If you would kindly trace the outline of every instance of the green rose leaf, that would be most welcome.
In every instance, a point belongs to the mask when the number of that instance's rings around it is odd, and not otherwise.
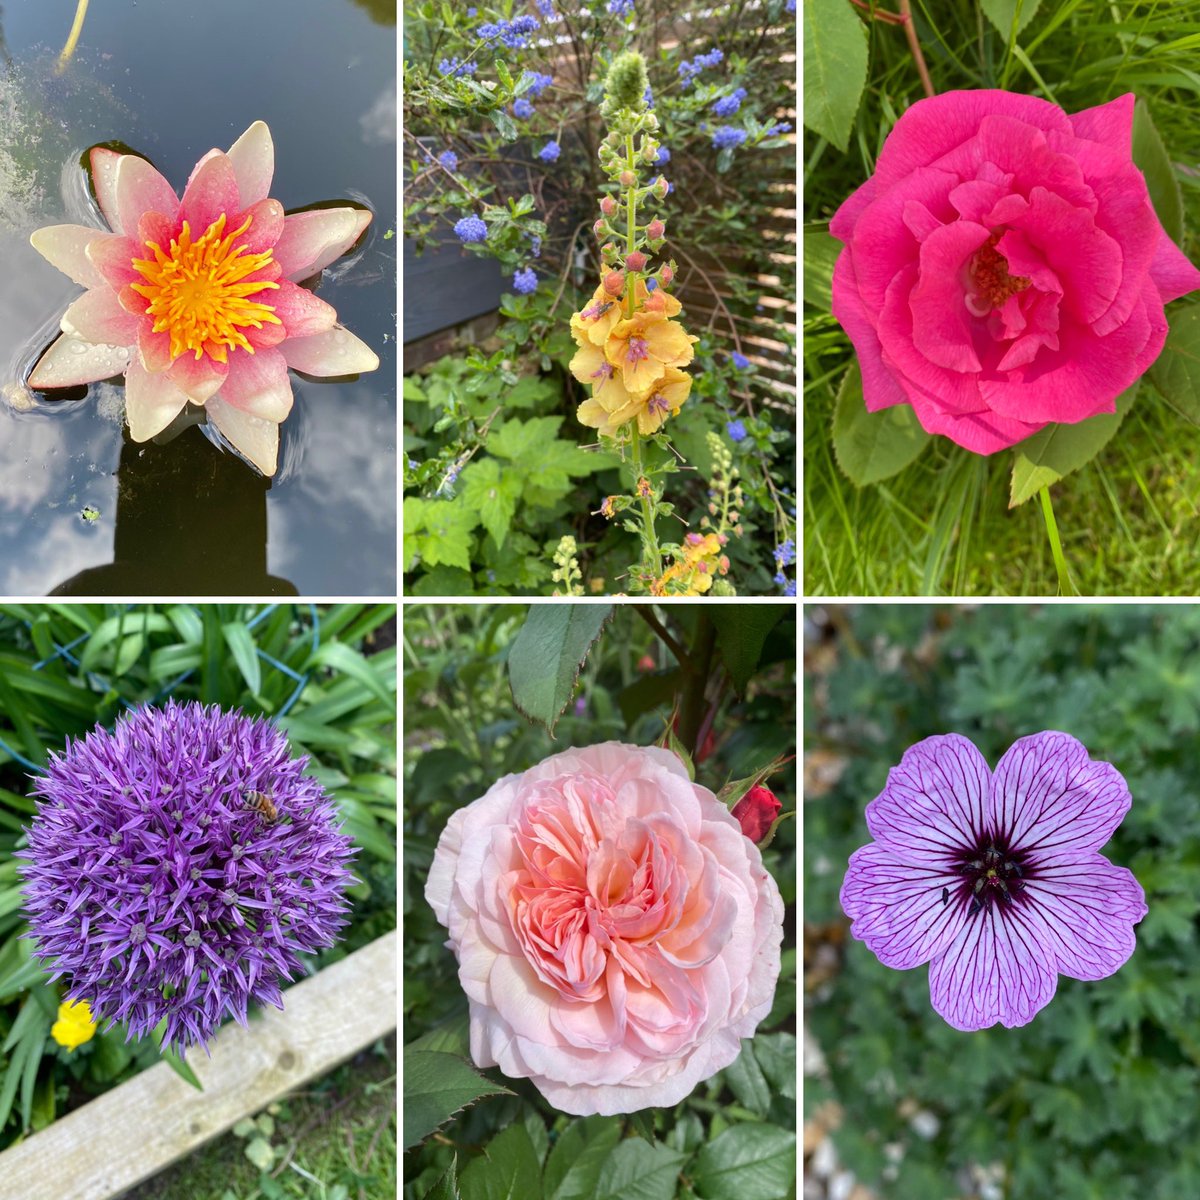
[[[1138,387],[1137,383],[1117,397],[1115,414],[1103,414],[1075,424],[1051,424],[1017,445],[1011,480],[1009,508],[1014,508],[1025,502],[1046,486],[1081,468],[1094,458],[1112,437],[1136,398]]]
[[[431,1051],[412,1051],[406,1048],[404,1054],[404,1144],[406,1149],[418,1143],[448,1120],[462,1108],[485,1096],[511,1093],[479,1074],[469,1063],[453,1054]]]
[[[528,718],[544,725],[550,733],[573,696],[580,672],[589,652],[613,612],[611,604],[589,605],[531,605],[524,624],[509,649],[508,668],[510,686],[516,707]]]
[[[868,60],[867,29],[846,0],[805,0],[803,18],[804,40],[804,95],[803,120],[808,127],[844,152],[848,149],[851,129],[866,80]]]
[[[695,1193],[702,1200],[785,1200],[794,1181],[796,1164],[796,1140],[793,1132],[768,1124],[744,1123],[729,1128],[699,1151],[691,1171]]]
[[[1149,369],[1149,375],[1154,385],[1167,401],[1193,423],[1200,424],[1200,304],[1193,304],[1173,310],[1170,320],[1170,328],[1164,348],[1158,359]]]
[[[1041,0],[981,0],[981,7],[984,13],[1001,34],[1007,39],[1023,31],[1035,15],[1040,5]]]
[[[1132,155],[1134,163],[1143,173],[1154,209],[1164,229],[1176,244],[1181,243],[1183,232],[1183,207],[1181,189],[1164,143],[1143,100],[1138,100],[1135,105],[1132,135]]]
[[[484,1148],[484,1155],[473,1160],[462,1173],[459,1182],[462,1200],[542,1200],[543,1193],[540,1163],[528,1131],[523,1124],[514,1124],[493,1138]]]
[[[864,404],[860,370],[856,361],[851,366],[844,377],[837,396],[833,424],[833,439],[835,455],[842,470],[855,485],[862,487],[891,477],[915,460],[931,439],[923,429],[910,405],[904,404],[869,413]]]

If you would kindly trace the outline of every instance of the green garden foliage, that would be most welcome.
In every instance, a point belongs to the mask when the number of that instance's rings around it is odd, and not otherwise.
[[[793,752],[796,612],[790,605],[755,607],[753,622],[714,624],[712,608],[678,605],[597,607],[586,629],[547,620],[548,606],[410,606],[405,613],[404,907],[403,1032],[405,1047],[405,1200],[516,1198],[531,1200],[780,1200],[795,1195],[796,1040],[795,1035],[795,821],[784,818],[763,855],[787,906],[781,975],[772,1012],[733,1064],[672,1109],[650,1109],[633,1116],[573,1118],[553,1110],[528,1081],[508,1079],[493,1069],[480,1075],[469,1062],[466,1003],[452,952],[422,893],[436,844],[451,813],[480,797],[495,781],[571,746],[614,740],[661,745],[673,726],[676,748],[694,761],[697,781],[717,792],[729,780],[749,781],[761,767]],[[537,725],[522,717],[513,698],[533,676],[530,663],[554,660],[575,684],[544,698]],[[789,762],[774,772],[769,785],[791,813],[795,767]],[[565,704],[551,737],[544,720]]]
[[[805,6],[806,108],[804,265],[806,593],[818,595],[912,595],[1195,594],[1200,581],[1193,519],[1200,504],[1200,478],[1195,469],[1199,420],[1200,304],[1187,297],[1169,307],[1170,336],[1162,355],[1139,384],[1119,397],[1116,412],[1071,425],[1049,426],[1013,449],[984,458],[923,432],[908,407],[866,413],[850,343],[830,312],[830,276],[841,244],[827,234],[829,218],[846,197],[873,172],[881,146],[901,113],[925,95],[902,28],[844,0],[814,0]],[[1193,262],[1200,260],[1200,126],[1193,120],[1200,89],[1194,58],[1200,39],[1200,2],[983,0],[952,4],[913,0],[915,30],[936,91],[999,88],[1041,97],[1073,113],[1131,92],[1137,96],[1132,149],[1161,222]],[[1033,502],[1044,486],[1052,489],[1042,505]]]
[[[420,3],[406,4],[404,117],[406,192],[405,234],[417,250],[460,245],[453,227],[472,216],[486,226],[486,238],[465,243],[461,252],[492,259],[512,286],[501,298],[498,326],[479,341],[464,342],[405,379],[405,590],[415,595],[552,593],[553,552],[564,536],[575,537],[585,586],[598,593],[620,592],[640,542],[623,520],[600,513],[605,497],[633,497],[638,479],[629,461],[596,449],[596,434],[576,421],[575,411],[588,392],[566,369],[576,350],[568,325],[601,280],[601,258],[593,228],[605,179],[598,158],[607,67],[624,51],[638,50],[645,60],[659,140],[670,155],[653,164],[671,183],[664,258],[675,260],[688,330],[698,335],[691,395],[667,428],[682,463],[665,447],[646,444],[648,467],[681,466],[670,486],[675,513],[660,518],[656,532],[665,545],[700,527],[716,483],[708,434],[720,436],[733,452],[743,493],[741,529],[724,550],[732,562],[728,580],[741,593],[778,593],[772,550],[795,535],[795,396],[751,361],[767,340],[774,359],[794,346],[795,332],[759,302],[794,294],[793,248],[784,243],[785,192],[794,177],[795,64],[790,50],[796,21],[783,0],[695,9],[666,5],[611,6],[606,1],[506,10]],[[480,31],[523,18],[539,22],[532,32],[485,37]],[[738,144],[713,143],[718,129],[735,130]],[[687,321],[693,297],[712,314]],[[680,68],[704,59],[692,74]]]
[[[395,928],[396,816],[396,690],[395,605],[158,605],[8,604],[0,606],[0,1149],[164,1057],[150,1039],[126,1044],[122,1027],[100,1028],[91,1040],[69,1052],[48,1035],[61,998],[61,984],[49,984],[45,968],[30,956],[15,852],[25,846],[25,829],[35,811],[29,776],[55,752],[99,723],[109,727],[128,706],[194,700],[276,718],[296,753],[311,755],[310,769],[332,794],[358,850],[348,926],[340,942],[311,961],[314,971]],[[173,1055],[171,1064],[186,1077],[191,1069]]]
[[[988,606],[969,611],[917,606],[811,608],[807,633],[805,863],[806,993],[809,1027],[821,1059],[805,1080],[806,1117],[831,1130],[840,1165],[886,1200],[919,1200],[959,1194],[1087,1200],[1171,1200],[1200,1194],[1200,977],[1196,920],[1200,907],[1200,812],[1195,785],[1200,729],[1200,612],[1192,606]],[[992,766],[1016,738],[1047,729],[1067,731],[1124,774],[1133,805],[1104,854],[1134,872],[1146,893],[1149,913],[1138,927],[1135,955],[1114,976],[1091,984],[1060,977],[1056,998],[1025,1027],[960,1034],[930,1009],[926,968],[891,971],[850,935],[838,899],[848,855],[869,839],[863,814],[908,746],[931,734],[958,731],[976,742]]]

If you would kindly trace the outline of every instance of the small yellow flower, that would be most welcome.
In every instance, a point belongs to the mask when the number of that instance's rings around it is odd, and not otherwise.
[[[640,405],[637,415],[640,434],[648,435],[657,431],[669,416],[676,416],[690,393],[692,379],[688,374],[672,366],[668,366],[661,378],[656,381],[645,397],[640,400]]]
[[[572,315],[570,323],[573,336],[580,348],[588,345],[603,346],[610,332],[621,316],[621,300],[608,295],[601,283],[594,293],[590,302],[578,313]]]
[[[66,1000],[58,1006],[58,1018],[51,1028],[51,1035],[58,1044],[72,1050],[90,1040],[96,1032],[97,1022],[93,1020],[88,1002],[83,1000],[77,1001]]]
[[[694,354],[693,341],[681,324],[657,314],[639,312],[629,319],[616,322],[605,343],[605,354],[609,363],[620,372],[627,392],[646,394],[664,374],[667,367],[682,367],[691,362]]]

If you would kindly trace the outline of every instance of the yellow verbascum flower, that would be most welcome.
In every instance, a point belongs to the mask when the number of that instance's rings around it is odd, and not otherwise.
[[[673,366],[667,366],[661,379],[657,380],[645,397],[639,400],[637,414],[639,432],[647,436],[657,431],[669,416],[677,416],[692,387],[692,377]]]
[[[58,1006],[58,1018],[51,1028],[51,1035],[58,1044],[72,1050],[89,1041],[95,1034],[98,1024],[93,1020],[88,1002],[66,1000]]]
[[[620,371],[625,388],[631,393],[646,394],[665,373],[667,367],[682,367],[691,362],[694,355],[693,343],[696,339],[687,334],[682,325],[661,315],[639,311],[630,319],[617,321],[604,344],[605,355],[609,363]]]
[[[704,594],[711,589],[714,575],[727,575],[730,560],[722,553],[723,541],[718,534],[688,533],[685,538],[684,557],[673,563],[664,573],[662,577],[651,584],[650,593],[657,596],[670,595],[694,596]]]

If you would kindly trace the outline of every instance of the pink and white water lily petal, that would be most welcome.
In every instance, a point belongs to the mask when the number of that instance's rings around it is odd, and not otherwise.
[[[226,441],[267,476],[275,473],[279,427],[293,403],[289,366],[317,378],[362,373],[378,368],[376,353],[337,322],[336,309],[300,285],[354,246],[372,219],[369,212],[349,206],[317,209],[289,215],[268,194],[274,167],[274,146],[267,126],[259,120],[225,152],[214,149],[199,160],[180,197],[146,159],[97,146],[90,155],[94,191],[109,231],[72,224],[36,230],[30,242],[49,262],[87,290],[63,314],[60,334],[28,377],[31,387],[54,389],[125,375],[127,416],[132,438],[144,442],[164,430],[189,403],[201,407]]]
[[[1053,998],[1060,974],[1082,980],[1101,980],[1117,971],[1135,950],[1134,927],[1147,913],[1143,889],[1129,870],[1114,865],[1099,853],[1130,807],[1131,795],[1120,773],[1109,763],[1091,760],[1085,747],[1069,734],[1049,731],[1017,740],[992,772],[972,742],[956,734],[928,738],[908,749],[865,815],[874,841],[852,854],[841,893],[842,907],[853,923],[850,930],[887,966],[906,970],[928,962],[932,1007],[956,1029],[976,1030],[1000,1023],[1009,1028],[1026,1024]]]

